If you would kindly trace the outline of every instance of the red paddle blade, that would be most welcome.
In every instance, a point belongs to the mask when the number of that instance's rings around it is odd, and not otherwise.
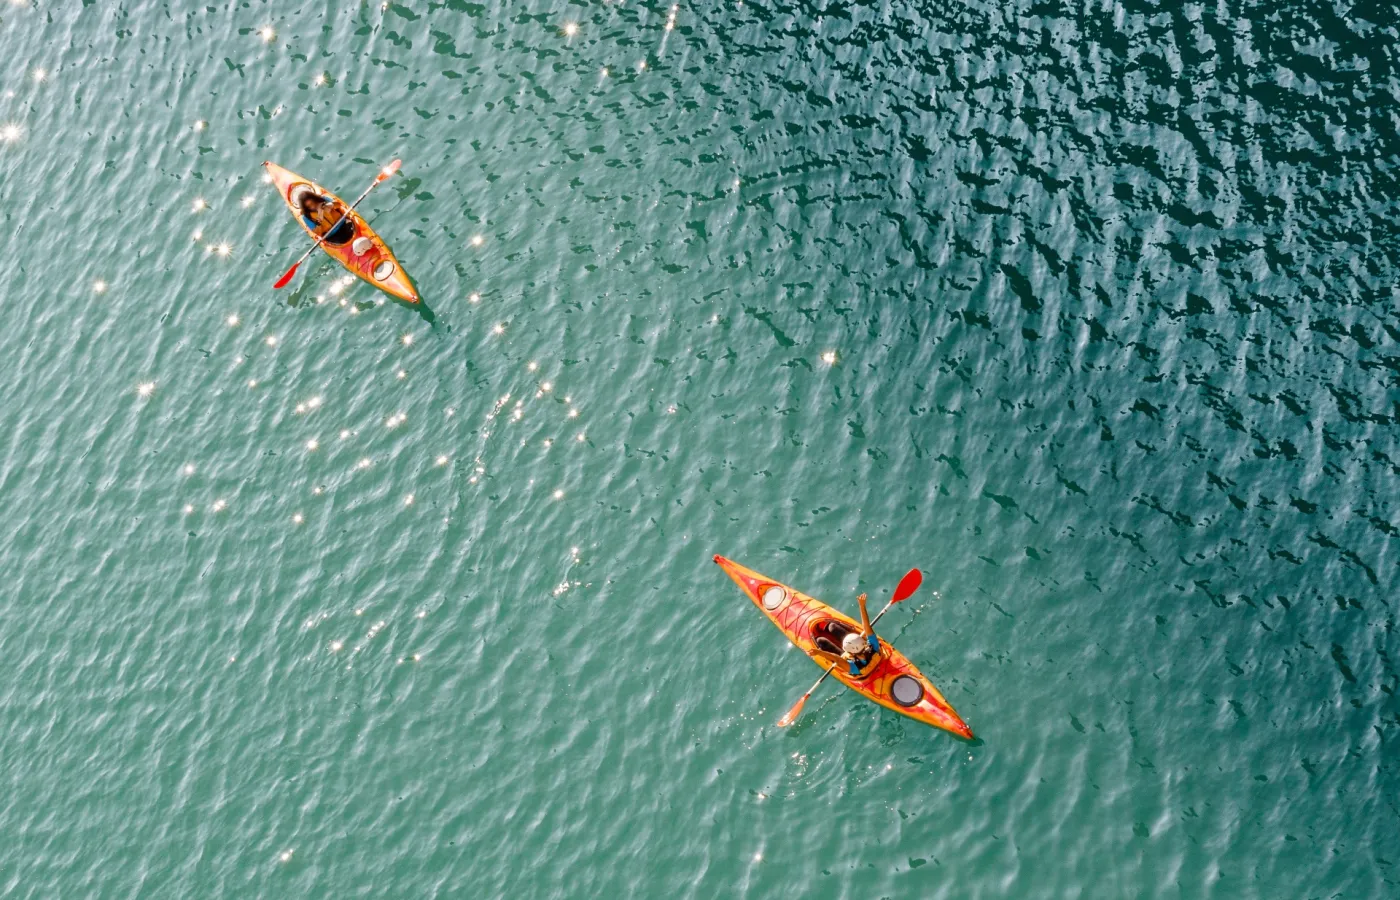
[[[376,178],[376,183],[379,183],[387,179],[397,172],[401,166],[401,160],[396,159],[386,166]]]
[[[802,710],[810,694],[806,694],[777,722],[779,727],[786,727],[795,722]]]
[[[274,289],[279,289],[285,286],[292,279],[300,264],[299,262],[291,267],[274,285]]]
[[[922,573],[916,568],[910,570],[899,582],[890,603],[898,603],[915,593],[922,584]]]

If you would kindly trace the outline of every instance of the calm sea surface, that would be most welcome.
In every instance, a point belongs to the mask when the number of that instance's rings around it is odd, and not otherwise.
[[[0,893],[7,897],[1380,898],[1400,896],[1400,652],[1394,591],[1400,559],[1400,38],[1393,9],[1310,2],[586,3],[19,2],[0,6],[0,299],[0,578]],[[824,684],[791,730],[774,723],[818,675],[710,560],[718,552],[850,611],[862,589],[880,603],[911,565],[926,587],[880,628],[939,685],[979,737],[965,743]],[[362,207],[422,289],[426,311],[391,302],[317,255],[282,292],[270,285],[308,244],[259,168],[271,159],[352,198],[395,156],[404,168]]]

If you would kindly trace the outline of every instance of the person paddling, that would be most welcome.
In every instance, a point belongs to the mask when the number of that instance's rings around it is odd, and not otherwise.
[[[861,614],[861,626],[859,632],[852,631],[846,634],[842,640],[840,655],[818,647],[816,653],[837,663],[843,661],[847,663],[849,674],[853,677],[859,677],[877,661],[880,654],[880,643],[874,632],[868,615],[866,594],[862,593],[858,598],[858,602]]]
[[[313,233],[319,236],[325,235],[325,243],[333,245],[342,245],[349,242],[354,236],[354,226],[348,215],[348,211],[343,204],[310,191],[305,191],[299,202],[302,220]]]

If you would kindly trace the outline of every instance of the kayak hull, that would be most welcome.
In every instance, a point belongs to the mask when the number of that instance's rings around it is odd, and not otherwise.
[[[721,556],[715,556],[715,560],[765,615],[795,644],[824,670],[832,664],[817,654],[818,640],[824,638],[839,647],[838,635],[859,629],[859,623],[822,602]],[[851,676],[844,660],[830,675],[868,699],[901,714],[968,739],[973,739],[973,733],[933,684],[901,653],[880,639],[880,657],[874,667],[857,677]]]
[[[396,298],[409,303],[417,303],[419,299],[413,284],[388,246],[354,209],[348,215],[354,227],[353,239],[341,245],[333,245],[323,242],[320,248],[354,275]],[[271,162],[264,162],[265,167],[289,211],[314,242],[318,237],[304,222],[294,197],[309,188],[321,195],[331,197],[347,206],[340,198],[322,186]]]

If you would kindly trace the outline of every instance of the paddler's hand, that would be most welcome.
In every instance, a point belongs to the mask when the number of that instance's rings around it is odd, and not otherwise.
[[[863,593],[858,596],[858,603],[861,614],[862,626],[862,635],[868,637],[873,631],[870,624],[867,609],[867,594]]]

